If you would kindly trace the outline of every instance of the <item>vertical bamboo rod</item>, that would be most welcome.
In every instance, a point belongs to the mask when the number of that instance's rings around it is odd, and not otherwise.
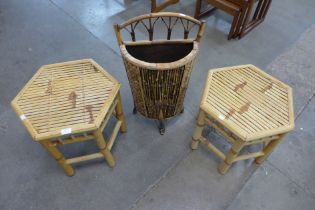
[[[200,42],[201,39],[205,30],[205,21],[201,21],[201,26],[199,28],[196,39],[197,42]]]
[[[193,134],[193,138],[191,143],[191,147],[193,150],[197,149],[199,144],[199,140],[202,135],[202,132],[204,128],[205,124],[205,118],[206,116],[204,111],[200,109],[199,112],[197,120],[197,124],[195,130]]]
[[[122,101],[121,96],[119,91],[117,96],[118,100],[117,104],[115,108],[117,118],[122,122],[120,129],[121,132],[123,133],[127,132],[127,128],[124,116],[122,105]]]
[[[255,163],[260,165],[260,164],[264,163],[263,162],[271,153],[276,147],[284,138],[286,134],[281,134],[283,135],[280,135],[279,139],[271,141],[268,145],[266,145],[262,151],[263,151],[264,155],[264,156],[259,157],[255,159]]]
[[[121,35],[120,28],[118,24],[116,24],[115,26],[114,24],[114,29],[117,40],[119,46],[123,44],[123,43]]]
[[[65,158],[55,145],[54,145],[48,140],[43,140],[45,141],[40,141],[41,145],[49,152],[63,169],[68,176],[72,176],[74,175],[74,171],[71,165],[67,164]]]
[[[234,160],[238,155],[239,153],[245,145],[245,142],[240,140],[236,140],[233,144],[233,145],[230,151],[227,155],[225,160],[220,164],[218,170],[221,174],[225,174],[231,166]]]
[[[110,167],[114,167],[115,165],[115,161],[111,153],[108,149],[104,138],[101,130],[99,129],[94,132],[96,137],[96,141],[98,146],[100,149],[100,150],[107,162]]]

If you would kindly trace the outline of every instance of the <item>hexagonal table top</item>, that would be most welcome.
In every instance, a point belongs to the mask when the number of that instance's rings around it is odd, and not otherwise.
[[[252,65],[242,65],[238,66],[210,70],[207,80],[201,104],[201,108],[217,121],[236,135],[243,140],[248,141],[288,132],[294,128],[294,115],[292,94],[292,90],[289,86],[278,80]]]
[[[119,90],[120,85],[117,81],[92,59],[79,60],[42,66],[12,102],[12,107],[20,117],[26,127],[34,140],[39,140],[48,139],[69,133],[78,133],[93,130],[99,127]]]

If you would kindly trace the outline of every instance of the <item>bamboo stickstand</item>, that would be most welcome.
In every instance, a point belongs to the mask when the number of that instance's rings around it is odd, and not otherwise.
[[[71,165],[80,162],[104,157],[110,167],[115,167],[115,161],[110,151],[115,141],[119,131],[126,132],[127,130],[122,108],[121,98],[119,93],[120,85],[116,80],[94,61],[90,59],[80,60],[43,66],[39,70],[21,91],[12,102],[12,106],[35,141],[37,141],[53,156],[68,176],[74,175],[74,170]],[[90,140],[95,139],[100,150],[100,152],[92,154],[66,159],[57,147],[60,146]],[[117,119],[109,141],[105,141],[102,132],[113,115]]]
[[[131,19],[120,25],[114,26],[117,39],[125,66],[132,92],[135,106],[133,113],[138,112],[144,116],[151,119],[155,119],[159,121],[159,130],[162,135],[165,131],[164,120],[182,113],[184,108],[183,104],[186,91],[193,66],[199,47],[199,42],[204,31],[205,24],[193,18],[182,14],[181,13],[155,13],[139,16]],[[137,40],[138,32],[137,30],[141,25],[147,33],[149,40]],[[175,33],[175,28],[180,28],[183,34],[180,39],[172,39]],[[156,34],[164,30],[165,29],[164,39],[155,39]],[[193,27],[197,29],[196,36],[192,39],[188,38]],[[123,41],[122,32],[126,32],[131,41]],[[156,24],[162,24],[161,28],[156,28]]]
[[[290,87],[278,80],[265,73],[253,65],[244,65],[211,70],[207,79],[197,119],[197,123],[190,148],[197,149],[200,142],[220,158],[222,161],[218,169],[221,174],[225,174],[234,162],[254,158],[257,164],[261,164],[270,154],[283,139],[286,134],[294,129],[294,117],[292,91]],[[209,125],[229,141],[231,148],[229,152],[225,154],[201,135],[205,125]],[[241,154],[242,149],[252,144],[265,144],[261,151],[245,154]]]

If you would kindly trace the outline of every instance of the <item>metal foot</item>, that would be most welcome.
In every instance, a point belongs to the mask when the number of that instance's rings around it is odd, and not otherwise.
[[[133,114],[136,114],[137,112],[136,107],[134,107],[133,110]]]
[[[165,131],[165,126],[164,121],[160,120],[159,121],[159,126],[158,126],[160,134],[163,135],[164,135]]]

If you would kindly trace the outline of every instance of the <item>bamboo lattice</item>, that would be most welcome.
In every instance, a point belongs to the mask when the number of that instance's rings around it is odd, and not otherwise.
[[[30,81],[12,102],[12,106],[28,129],[35,140],[49,139],[55,136],[60,136],[60,132],[64,129],[71,129],[71,133],[83,132],[87,130],[92,130],[99,127],[107,112],[114,100],[121,85],[97,64],[91,59],[82,60],[42,66]]]
[[[294,114],[293,107],[292,90],[289,86],[278,80],[252,65],[242,65],[211,70],[209,72],[202,98],[196,126],[191,144],[191,149],[197,149],[200,142],[204,145],[222,160],[218,168],[219,172],[224,175],[227,172],[234,162],[255,158],[255,164],[261,164],[284,138],[286,134],[294,129]],[[203,130],[207,124],[212,127],[219,133],[228,140],[231,145],[230,149],[226,154],[222,151],[202,135]],[[263,144],[261,151],[242,153],[248,145]]]
[[[261,137],[274,135],[292,130],[294,123],[294,119],[292,99],[292,91],[290,87],[263,72],[253,65],[238,66],[225,68],[210,71],[206,87],[202,101],[201,108],[207,111],[218,122],[229,129],[239,137],[244,140],[252,140]]]
[[[120,25],[115,26],[116,35],[118,41],[133,95],[136,109],[143,115],[149,118],[162,120],[176,115],[183,110],[183,102],[193,65],[195,59],[199,48],[198,44],[203,33],[204,29],[204,23],[186,15],[175,13],[154,13],[133,18]],[[142,25],[148,36],[148,40],[137,40],[137,28]],[[183,34],[181,39],[172,39],[175,29],[179,29]],[[122,29],[130,35],[130,41],[123,41],[121,33]],[[155,39],[155,32],[161,33],[165,31],[165,39]],[[194,39],[189,38],[191,30],[197,26],[197,33]],[[165,29],[164,31],[160,27]]]

